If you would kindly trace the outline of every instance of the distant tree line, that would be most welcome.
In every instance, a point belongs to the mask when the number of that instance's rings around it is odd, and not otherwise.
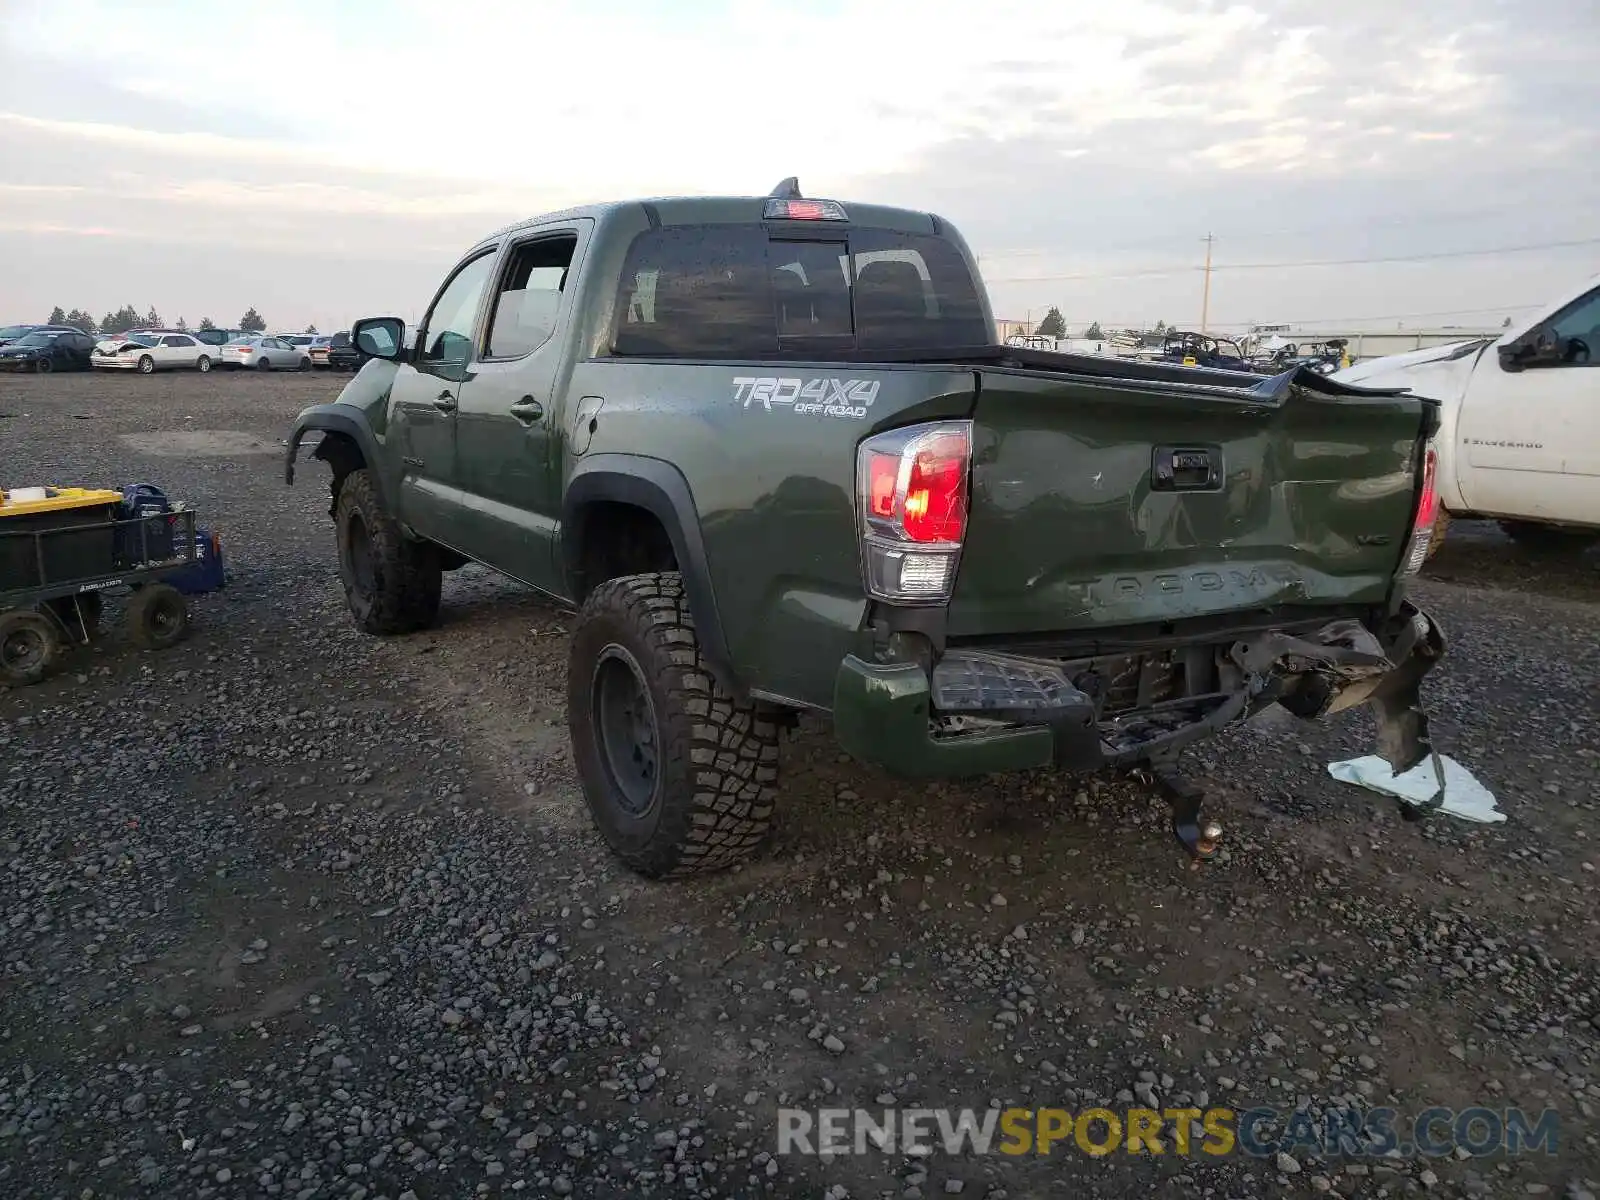
[[[1058,307],[1052,306],[1037,327],[1037,334],[1049,337],[1061,338],[1067,335],[1066,321]],[[1106,337],[1099,322],[1094,320],[1085,330],[1082,336],[1087,340],[1102,340]],[[1165,320],[1157,321],[1154,331],[1157,335],[1163,335],[1168,328]]]
[[[137,328],[166,327],[156,309],[152,306],[142,315],[130,304],[114,312],[108,312],[97,321],[89,311],[77,308],[65,312],[60,306],[54,307],[46,324],[72,326],[90,334],[113,335]],[[237,328],[250,332],[264,332],[268,325],[252,305],[240,319]],[[218,328],[208,316],[200,321],[198,330],[206,331]],[[181,315],[171,327],[186,332],[190,327]],[[316,333],[313,325],[306,332]]]

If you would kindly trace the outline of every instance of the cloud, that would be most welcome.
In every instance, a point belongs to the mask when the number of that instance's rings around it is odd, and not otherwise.
[[[575,0],[548,0],[533,11],[519,0],[356,0],[337,6],[290,0],[249,25],[262,45],[249,55],[224,52],[232,27],[202,0],[174,0],[161,21],[130,21],[112,0],[12,0],[0,20],[0,227],[80,230],[174,246],[252,244],[285,254],[324,244],[358,256],[446,260],[484,231],[535,212],[624,195],[762,191],[791,173],[811,192],[932,208],[957,221],[980,254],[1003,311],[1058,302],[1092,315],[1167,316],[1194,302],[1194,271],[1148,272],[1199,262],[1201,234],[1216,232],[1219,268],[1243,260],[1345,257],[1566,238],[1597,227],[1600,85],[1591,64],[1600,18],[1591,0],[1543,0],[1536,20],[1495,0],[1402,6],[1370,0],[1215,3],[1151,0],[1090,8],[991,0],[978,11],[958,0],[784,3],[773,0],[614,0],[597,41],[596,18]],[[1217,276],[1215,312],[1232,321],[1321,307],[1382,312],[1500,304],[1558,285],[1573,254],[1441,266]],[[349,286],[331,258],[304,263],[320,294]],[[20,304],[46,289],[13,277],[0,281],[0,304]],[[89,31],[77,43],[55,36],[62,27]]]

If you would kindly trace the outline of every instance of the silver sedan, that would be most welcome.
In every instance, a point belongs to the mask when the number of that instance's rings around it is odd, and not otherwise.
[[[310,370],[312,363],[306,348],[293,346],[278,338],[263,336],[251,336],[233,340],[222,346],[219,352],[219,364],[228,369],[249,368],[260,370]]]

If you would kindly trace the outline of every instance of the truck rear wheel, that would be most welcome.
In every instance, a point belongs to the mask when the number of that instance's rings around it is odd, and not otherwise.
[[[1499,523],[1506,534],[1526,550],[1540,555],[1578,555],[1600,540],[1600,533],[1583,529],[1573,529],[1531,522],[1504,520]]]
[[[363,468],[351,472],[343,481],[335,510],[340,572],[348,604],[359,627],[368,634],[387,635],[410,633],[434,624],[440,605],[442,578],[438,557],[430,544],[408,538],[382,504],[369,470]]]
[[[613,851],[633,870],[652,879],[719,870],[749,858],[765,838],[773,816],[778,772],[777,724],[747,702],[741,703],[723,692],[704,663],[679,573],[629,575],[603,583],[590,594],[577,617],[569,654],[568,717],[578,772],[593,819]]]

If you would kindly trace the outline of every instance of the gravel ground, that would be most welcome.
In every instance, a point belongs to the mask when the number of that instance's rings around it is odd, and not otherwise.
[[[449,577],[441,629],[384,643],[354,633],[339,595],[320,463],[283,487],[279,444],[295,411],[337,390],[326,376],[0,377],[0,444],[6,483],[155,481],[197,505],[227,540],[234,584],[194,603],[196,635],[165,654],[138,653],[117,630],[42,686],[0,698],[0,1192],[14,1197],[259,1196],[408,1200],[479,1195],[1249,1197],[1305,1194],[1589,1197],[1599,1181],[1595,884],[1600,586],[1597,559],[1536,565],[1491,530],[1459,524],[1418,590],[1453,642],[1428,691],[1441,743],[1496,791],[1508,824],[1402,820],[1393,804],[1327,780],[1324,763],[1366,751],[1371,726],[1359,712],[1318,725],[1262,718],[1194,754],[1228,834],[1218,863],[1187,871],[1154,797],[1127,782],[1038,774],[970,784],[901,785],[844,761],[821,729],[804,728],[785,745],[781,827],[768,854],[746,869],[701,881],[651,886],[619,870],[592,831],[573,777],[562,712],[567,617],[474,567]],[[1415,1115],[1431,1105],[1557,1108],[1563,1121],[1557,1154],[1460,1160],[1114,1157],[773,1158],[778,1105],[1331,1106],[1358,1100]]]

